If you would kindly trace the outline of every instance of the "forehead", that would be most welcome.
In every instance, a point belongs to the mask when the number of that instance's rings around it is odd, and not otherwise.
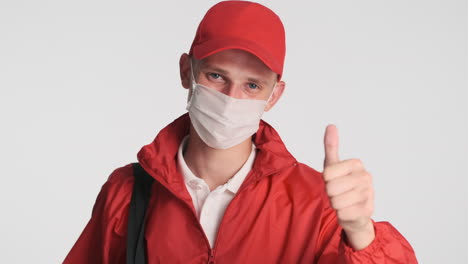
[[[269,83],[276,79],[277,74],[275,73],[268,67],[256,56],[246,51],[237,49],[228,49],[215,53],[200,60],[200,68],[216,68],[225,72],[226,73],[252,75],[257,78],[266,79]]]

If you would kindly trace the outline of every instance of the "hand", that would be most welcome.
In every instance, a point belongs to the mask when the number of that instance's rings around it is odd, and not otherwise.
[[[336,126],[332,125],[328,125],[325,132],[324,141],[325,152],[324,167],[322,175],[325,182],[326,192],[330,200],[330,204],[337,214],[338,222],[343,228],[346,233],[349,242],[353,248],[358,250],[364,248],[371,243],[375,236],[374,228],[371,218],[374,208],[374,190],[372,184],[372,177],[370,173],[366,171],[360,159],[351,159],[340,161],[338,153],[338,132]]]

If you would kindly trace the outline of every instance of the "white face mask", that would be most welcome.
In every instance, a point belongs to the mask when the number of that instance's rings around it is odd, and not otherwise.
[[[204,86],[195,82],[192,68],[191,66],[192,92],[186,108],[188,110],[191,121],[196,131],[202,140],[209,146],[216,149],[227,149],[239,144],[257,132],[260,120],[267,103],[270,99],[276,86],[276,82],[268,100],[246,99],[239,99],[231,97],[215,89]]]

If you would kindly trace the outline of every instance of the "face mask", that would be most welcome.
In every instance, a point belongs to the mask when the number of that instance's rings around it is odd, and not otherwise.
[[[239,144],[257,132],[260,120],[267,103],[270,99],[276,86],[276,83],[268,100],[246,99],[239,99],[231,97],[215,89],[204,86],[195,82],[192,68],[191,66],[192,92],[186,108],[188,110],[191,121],[194,128],[202,140],[209,146],[216,149],[227,149]]]

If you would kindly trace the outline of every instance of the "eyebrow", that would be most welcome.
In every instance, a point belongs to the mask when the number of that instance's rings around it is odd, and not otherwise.
[[[207,63],[202,63],[202,67],[201,68],[207,69],[218,72],[222,74],[227,75],[228,73],[229,72],[223,69],[212,65],[211,65]],[[268,83],[259,79],[251,77],[248,77],[247,80],[251,82],[267,85],[268,85]]]
[[[201,68],[203,68],[211,70],[222,73],[223,74],[228,74],[228,71],[225,70],[211,65],[209,64],[203,63]]]

